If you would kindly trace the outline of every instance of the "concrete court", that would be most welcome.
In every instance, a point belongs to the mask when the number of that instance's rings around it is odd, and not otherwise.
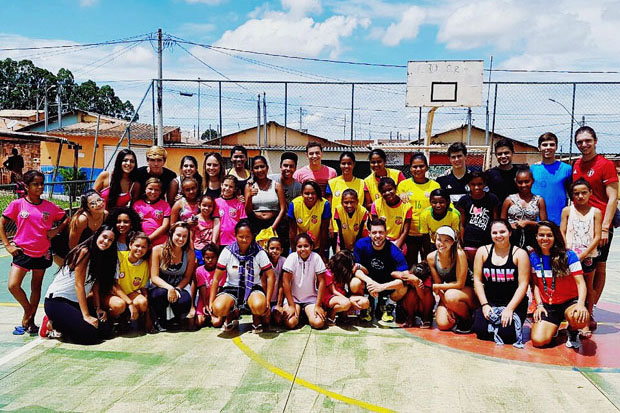
[[[295,412],[302,411],[568,411],[587,410],[599,412],[616,411],[620,406],[620,355],[608,350],[597,367],[596,354],[573,355],[564,345],[563,335],[554,348],[518,350],[434,330],[423,334],[419,329],[406,330],[375,325],[336,327],[314,332],[307,326],[295,331],[255,335],[248,332],[249,320],[244,317],[240,333],[226,334],[214,329],[134,337],[119,337],[97,346],[88,347],[10,334],[22,314],[6,290],[9,257],[0,258],[0,409],[4,411],[279,411]],[[620,305],[620,243],[615,241],[608,265],[610,269],[603,301]],[[599,328],[599,342],[605,339],[605,350],[620,346],[620,314],[607,311],[606,321]],[[516,353],[524,360],[507,360],[505,356]],[[48,285],[55,271],[50,269],[46,280]],[[589,367],[575,366],[585,360]],[[588,346],[596,349],[596,338]],[[459,344],[469,342],[467,349]]]

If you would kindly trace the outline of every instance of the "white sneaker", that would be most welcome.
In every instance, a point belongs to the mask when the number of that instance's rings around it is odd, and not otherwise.
[[[566,342],[566,347],[568,348],[579,349],[581,346],[581,342],[578,331],[572,331],[568,330],[568,338]]]

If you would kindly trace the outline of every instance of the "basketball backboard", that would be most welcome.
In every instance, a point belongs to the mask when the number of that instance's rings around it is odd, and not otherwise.
[[[482,105],[483,67],[483,60],[456,60],[452,61],[409,61],[407,68],[407,85],[406,106],[411,107],[474,107]]]

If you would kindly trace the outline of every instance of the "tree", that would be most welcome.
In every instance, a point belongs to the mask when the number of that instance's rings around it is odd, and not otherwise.
[[[53,104],[56,100],[56,95],[59,87],[64,110],[80,109],[99,113],[128,120],[133,116],[134,108],[130,101],[123,101],[115,95],[113,88],[107,85],[98,87],[92,79],[77,85],[71,71],[62,67],[56,75],[45,69],[36,67],[30,60],[16,61],[8,58],[0,61],[0,109],[41,109],[46,94],[50,104],[49,108],[50,116],[57,115],[57,108]]]
[[[201,135],[200,139],[203,141],[207,141],[212,139],[216,139],[218,137],[218,133],[216,130],[212,129],[206,129]]]

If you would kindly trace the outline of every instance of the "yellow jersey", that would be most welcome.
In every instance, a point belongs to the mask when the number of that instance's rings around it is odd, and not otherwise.
[[[313,249],[319,249],[323,247],[320,243],[320,232],[323,219],[331,219],[331,212],[329,202],[325,199],[317,200],[314,206],[310,209],[305,205],[303,197],[299,196],[292,201],[291,207],[289,210],[289,217],[295,219],[297,226],[297,234],[305,232],[309,233],[313,237],[315,244]]]
[[[407,203],[400,201],[397,205],[390,207],[384,199],[381,198],[374,201],[371,210],[371,214],[377,216],[386,222],[387,238],[391,240],[395,240],[399,238],[404,228],[405,223],[407,219],[411,220],[411,206]]]
[[[129,262],[129,251],[118,251],[117,253],[119,262],[118,265],[118,271],[116,277],[116,281],[124,293],[128,295],[143,288],[147,285],[149,278],[149,269],[148,262],[142,259],[135,263]]]
[[[375,175],[373,171],[369,176],[364,179],[365,185],[364,190],[370,193],[371,201],[372,202],[382,197],[381,196],[378,190],[378,184],[379,180]],[[394,169],[386,168],[387,172],[387,176],[393,179],[397,186],[404,176],[401,171]]]
[[[342,175],[328,180],[327,193],[332,196],[330,204],[331,206],[332,219],[333,219],[337,207],[341,205],[342,193],[347,189],[353,189],[358,194],[358,200],[360,204],[364,204],[364,182],[362,179],[355,177],[350,181],[345,181]],[[332,220],[332,230],[337,231],[335,220]]]
[[[361,227],[363,230],[362,236],[366,236],[367,230],[365,226],[368,216],[368,211],[362,206],[358,204],[357,208],[351,216],[345,211],[343,206],[339,204],[334,213],[334,218],[335,222],[341,222],[339,227],[336,223],[334,226],[334,232],[340,231],[342,235],[345,249],[352,251]]]
[[[436,220],[433,216],[432,211],[432,207],[428,207],[421,212],[419,220],[420,234],[429,234],[433,244],[435,242],[437,229],[443,226],[449,226],[458,234],[460,230],[460,214],[458,210],[448,207],[446,214],[441,220]]]
[[[419,228],[419,218],[422,211],[430,205],[429,197],[431,192],[435,189],[441,188],[440,186],[436,181],[429,179],[426,183],[422,184],[415,183],[412,177],[399,183],[397,189],[397,195],[403,198],[401,195],[405,195],[412,209],[412,218],[409,233],[410,236],[420,236],[421,234]]]

